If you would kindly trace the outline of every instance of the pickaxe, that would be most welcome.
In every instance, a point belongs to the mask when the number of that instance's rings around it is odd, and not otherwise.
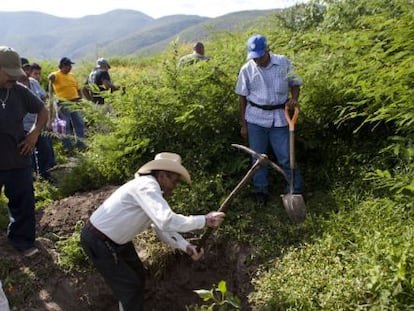
[[[260,154],[249,148],[245,146],[237,144],[232,144],[232,146],[244,151],[249,154],[253,157],[257,159],[253,165],[246,174],[229,195],[223,202],[218,210],[220,212],[226,212],[232,202],[234,198],[253,176],[258,169],[262,166],[268,166],[274,169],[283,175],[285,179],[287,179],[286,175],[282,169],[268,158],[267,154]],[[205,232],[201,238],[198,244],[199,249],[203,247],[205,243],[208,238],[212,233],[214,229],[209,227]]]

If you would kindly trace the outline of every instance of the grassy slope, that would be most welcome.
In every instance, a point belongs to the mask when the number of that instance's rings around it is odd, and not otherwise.
[[[404,305],[412,299],[413,293],[411,282],[412,278],[413,252],[413,228],[412,213],[413,203],[406,200],[381,199],[370,196],[356,196],[354,189],[336,190],[334,194],[335,211],[325,212],[323,217],[318,213],[331,209],[333,204],[326,201],[326,195],[311,200],[308,204],[308,218],[303,228],[297,228],[292,230],[303,230],[310,237],[297,246],[282,249],[283,254],[264,266],[268,267],[254,279],[257,291],[250,298],[266,310],[353,310],[372,307],[383,308],[394,307],[404,309]],[[279,245],[277,234],[273,244]]]

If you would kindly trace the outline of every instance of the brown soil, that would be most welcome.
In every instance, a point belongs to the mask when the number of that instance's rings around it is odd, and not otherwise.
[[[71,235],[77,222],[81,220],[85,221],[97,206],[114,191],[115,187],[107,187],[99,190],[75,195],[54,203],[45,209],[37,213],[37,244],[42,252],[29,259],[23,257],[10,247],[4,234],[0,234],[0,258],[6,258],[11,263],[7,273],[11,275],[19,271],[31,271],[34,275],[32,285],[24,296],[24,303],[19,303],[19,307],[15,308],[11,305],[12,310],[29,311],[84,311],[88,310],[99,311],[107,311],[118,310],[118,306],[111,293],[101,277],[95,271],[89,272],[65,272],[57,263],[59,256],[53,239],[49,239],[52,233],[62,237]],[[252,289],[250,280],[255,268],[252,263],[247,264],[246,260],[250,253],[249,249],[231,242],[216,241],[212,238],[207,244],[205,258],[199,262],[194,262],[187,256],[180,253],[171,252],[167,254],[165,272],[160,276],[144,257],[143,261],[147,269],[146,298],[146,310],[164,311],[186,310],[186,306],[198,304],[202,305],[202,300],[192,291],[198,289],[210,289],[221,280],[226,280],[228,290],[243,300],[243,310],[251,310],[246,297]],[[6,294],[11,295],[16,291],[23,290],[23,284],[15,283],[12,288],[5,288]],[[144,250],[139,250],[141,255]]]

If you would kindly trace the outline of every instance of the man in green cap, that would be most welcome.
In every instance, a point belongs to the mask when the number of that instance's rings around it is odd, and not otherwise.
[[[10,222],[8,228],[8,238],[13,247],[26,256],[31,256],[39,251],[34,245],[35,237],[35,206],[33,186],[33,173],[31,157],[39,136],[48,119],[48,111],[45,107],[43,102],[28,89],[22,85],[15,83],[19,78],[25,74],[21,67],[21,59],[17,52],[11,48],[4,46],[0,46],[0,163],[0,189],[4,187],[4,191],[7,198],[10,217]],[[36,122],[29,132],[25,133],[23,126],[23,119],[28,112],[37,114]]]

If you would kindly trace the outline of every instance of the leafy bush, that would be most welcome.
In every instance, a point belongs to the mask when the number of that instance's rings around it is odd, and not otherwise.
[[[91,265],[89,261],[80,244],[80,234],[83,224],[82,222],[78,222],[75,227],[73,232],[71,236],[56,243],[60,255],[58,264],[65,270],[70,271],[74,270],[79,271],[86,271],[91,269]]]
[[[184,164],[195,177],[220,175],[225,178],[230,177],[246,167],[245,156],[237,155],[230,145],[240,139],[238,133],[238,101],[233,91],[236,75],[229,76],[226,66],[212,60],[183,68],[176,67],[176,57],[173,50],[172,58],[148,69],[138,77],[134,84],[130,84],[125,94],[113,98],[111,104],[117,113],[105,120],[95,116],[91,110],[85,111],[92,128],[87,150],[84,158],[72,174],[78,183],[67,181],[73,187],[65,187],[71,191],[78,190],[87,185],[92,186],[107,182],[112,183],[120,183],[132,177],[141,164],[152,159],[156,153],[163,151],[179,152],[182,156]],[[103,131],[95,126],[101,122],[108,125],[108,131]]]

